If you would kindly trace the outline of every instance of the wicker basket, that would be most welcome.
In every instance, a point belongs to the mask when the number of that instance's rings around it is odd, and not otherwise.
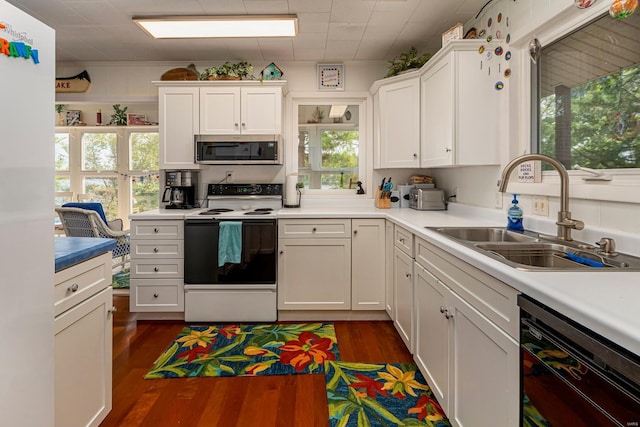
[[[211,75],[206,79],[211,80],[241,80],[242,78],[238,76],[220,75]]]

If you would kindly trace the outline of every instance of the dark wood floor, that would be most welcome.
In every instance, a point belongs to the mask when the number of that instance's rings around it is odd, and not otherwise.
[[[175,321],[141,321],[128,311],[128,296],[114,296],[114,303],[117,308],[114,319],[113,360],[113,410],[100,426],[145,426],[160,427],[164,426],[249,427],[258,426],[262,427],[279,426],[293,427],[328,426],[328,417],[324,375],[320,374],[306,375],[206,378],[144,380],[143,377],[158,357],[186,324]],[[412,358],[390,322],[334,322],[342,361],[380,363],[410,363]]]

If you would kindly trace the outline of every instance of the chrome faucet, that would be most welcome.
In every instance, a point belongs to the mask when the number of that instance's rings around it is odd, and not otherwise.
[[[557,237],[562,240],[569,241],[573,240],[571,237],[571,229],[583,230],[584,224],[582,221],[571,218],[571,213],[569,210],[569,176],[564,166],[554,158],[541,154],[532,153],[523,155],[514,159],[506,165],[502,173],[498,191],[505,193],[509,179],[513,169],[521,163],[534,160],[545,161],[556,169],[560,176],[560,211],[558,212],[557,229]]]

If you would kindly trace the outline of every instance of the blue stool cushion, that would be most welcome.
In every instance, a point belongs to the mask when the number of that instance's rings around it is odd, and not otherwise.
[[[77,208],[96,211],[104,222],[107,225],[107,220],[101,203],[93,202],[71,202],[62,205],[62,207],[66,207]]]

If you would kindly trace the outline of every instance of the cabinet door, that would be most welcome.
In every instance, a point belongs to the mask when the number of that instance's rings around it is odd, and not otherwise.
[[[240,122],[240,108],[241,102],[240,91],[240,87],[224,87],[212,87],[200,88],[200,97],[199,101],[200,111],[200,121],[199,134],[237,134],[241,133]]]
[[[507,135],[507,114],[508,87],[502,90],[495,90],[495,82],[500,79],[499,75],[492,79],[489,76],[490,68],[484,72],[479,69],[479,62],[477,50],[455,52],[455,85],[457,93],[455,95],[455,114],[453,120],[455,124],[455,136],[456,140],[455,165],[500,165],[499,148],[508,146]],[[484,65],[490,67],[490,62]]]
[[[414,359],[427,380],[436,398],[446,413],[448,413],[449,405],[449,339],[451,320],[446,318],[444,311],[447,307],[449,290],[430,273],[419,265],[416,264],[414,285],[415,299],[415,352]]]
[[[278,279],[278,310],[351,310],[351,238],[339,238],[337,239],[279,239]]]
[[[198,133],[199,125],[199,93],[198,88],[180,87],[161,87],[159,91],[159,110],[160,124],[159,128],[160,148],[160,169],[196,169],[200,166],[194,162],[194,135]]]
[[[394,277],[393,273],[394,255],[394,223],[386,219],[386,233],[385,256],[385,277],[385,309],[391,320],[395,320],[394,293]]]
[[[411,79],[379,87],[379,104],[380,138],[378,150],[381,168],[392,168],[419,167],[420,131],[420,79],[416,77]]]
[[[241,133],[246,134],[280,134],[282,130],[282,92],[281,88],[259,87],[244,87],[241,91]]]
[[[453,111],[454,93],[452,72],[451,55],[447,55],[422,76],[421,89],[421,107],[422,123],[421,156],[420,167],[427,167],[451,165],[453,161],[454,139]],[[471,130],[477,133],[482,127]]]
[[[112,409],[112,317],[111,313],[112,303],[112,289],[109,287],[57,317],[54,322],[55,332],[55,425],[69,427],[98,426]]]
[[[385,310],[385,219],[352,219],[352,236],[352,310]]]
[[[453,424],[463,427],[519,426],[519,347],[515,340],[509,337],[490,321],[452,292],[450,308],[454,315],[452,320],[454,325],[451,346],[452,357],[450,363],[452,383],[451,402],[447,413]]]
[[[396,247],[394,247],[394,283],[395,293],[394,297],[395,311],[395,317],[394,324],[399,334],[412,354],[414,353],[413,342],[413,287],[413,259]]]

